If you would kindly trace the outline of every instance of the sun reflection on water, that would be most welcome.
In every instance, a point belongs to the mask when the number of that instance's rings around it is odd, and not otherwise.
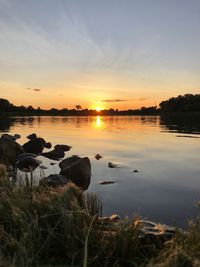
[[[95,125],[97,128],[101,128],[102,126],[102,120],[100,116],[98,116],[96,117],[96,121]]]

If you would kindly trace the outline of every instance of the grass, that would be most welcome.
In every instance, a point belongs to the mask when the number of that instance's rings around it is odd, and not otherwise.
[[[27,186],[12,186],[8,177],[4,166],[0,166],[0,267],[27,267],[31,266],[46,267],[77,267],[81,266],[86,267],[122,267],[137,266],[142,267],[146,266],[150,267],[154,266],[165,267],[181,267],[200,266],[200,218],[197,218],[195,222],[191,223],[187,234],[178,233],[174,239],[165,243],[152,240],[147,241],[140,238],[140,231],[139,226],[134,223],[134,218],[132,221],[127,219],[116,222],[106,222],[99,219],[102,212],[102,205],[98,198],[93,194],[85,194],[72,184],[60,189],[52,189],[47,187],[37,186],[33,187]]]

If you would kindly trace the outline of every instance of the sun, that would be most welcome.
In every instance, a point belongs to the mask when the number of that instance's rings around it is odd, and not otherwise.
[[[96,107],[96,111],[99,112],[102,110],[101,107]]]

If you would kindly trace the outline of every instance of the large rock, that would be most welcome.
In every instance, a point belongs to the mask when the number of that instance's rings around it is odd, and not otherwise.
[[[41,163],[41,161],[33,157],[28,156],[26,157],[22,157],[22,159],[17,162],[16,167],[21,171],[26,172],[30,172],[35,170]]]
[[[47,177],[41,179],[39,183],[41,185],[45,185],[55,187],[63,186],[67,184],[70,181],[67,178],[61,175],[57,174],[52,174]]]
[[[37,155],[41,154],[46,146],[46,141],[42,138],[36,137],[38,138],[34,138],[29,141],[23,145],[23,148],[26,153],[32,153]]]
[[[0,162],[6,165],[15,165],[16,160],[18,156],[24,152],[22,147],[16,141],[15,143],[15,138],[10,135],[6,134],[5,134],[0,137]]]
[[[81,158],[77,156],[74,156],[67,158],[62,161],[61,161],[59,165],[61,169],[60,174],[64,176],[68,179],[70,180],[76,185],[83,190],[87,190],[89,186],[91,178],[91,166],[90,161],[88,157]]]

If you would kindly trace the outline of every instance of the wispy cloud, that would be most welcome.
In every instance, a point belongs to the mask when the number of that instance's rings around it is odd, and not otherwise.
[[[43,90],[39,88],[26,88],[27,90],[31,90],[37,92],[41,92]]]
[[[105,99],[107,100],[102,100],[101,102],[108,103],[121,102],[125,102],[129,100],[121,99]]]
[[[144,98],[139,98],[139,101],[145,101],[151,98],[149,97],[142,97]]]

